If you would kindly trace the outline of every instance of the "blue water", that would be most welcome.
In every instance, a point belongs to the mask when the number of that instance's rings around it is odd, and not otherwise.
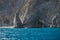
[[[0,40],[60,40],[60,28],[0,28]]]

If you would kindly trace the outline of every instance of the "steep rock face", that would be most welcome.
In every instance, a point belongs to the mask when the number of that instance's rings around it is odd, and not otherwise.
[[[24,1],[25,0],[0,0],[0,26],[12,26],[13,24],[13,22],[14,14],[18,12],[15,12],[19,9],[18,8],[20,9]],[[9,21],[6,21],[7,20]]]
[[[13,19],[15,14],[18,14],[19,17],[23,26],[21,27],[30,27],[28,28],[33,27],[31,28],[35,27],[39,27],[37,28],[42,27],[59,27],[60,25],[60,10],[59,12],[60,8],[59,9],[60,5],[60,1],[58,0],[0,0],[0,26],[8,26],[13,25]],[[18,20],[18,22],[19,22],[19,21]],[[20,26],[19,25],[19,27],[20,27]]]
[[[60,21],[57,20],[60,19],[58,16],[60,15],[60,13],[59,13],[59,5],[60,5],[59,0],[30,0],[30,2],[28,3],[29,5],[27,8],[25,8],[25,10],[23,8],[24,12],[26,12],[26,16],[22,18],[26,18],[24,19],[24,23],[23,24],[25,24],[24,27],[26,26],[26,27],[59,27],[59,23]],[[28,12],[25,11],[27,10],[28,7]],[[22,15],[25,15],[25,13],[23,13]],[[25,4],[26,6],[27,4]],[[29,1],[29,0],[28,0]],[[24,6],[25,7],[25,6]]]

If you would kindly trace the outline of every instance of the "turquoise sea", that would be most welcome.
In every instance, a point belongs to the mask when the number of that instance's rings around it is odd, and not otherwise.
[[[0,40],[60,40],[60,28],[0,28]]]

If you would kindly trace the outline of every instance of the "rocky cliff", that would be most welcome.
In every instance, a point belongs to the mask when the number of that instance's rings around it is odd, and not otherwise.
[[[20,14],[18,15],[20,19],[23,26],[24,27],[60,27],[60,10],[59,12],[60,8],[60,0],[0,0],[0,26],[6,26],[13,25],[13,19],[15,14]]]

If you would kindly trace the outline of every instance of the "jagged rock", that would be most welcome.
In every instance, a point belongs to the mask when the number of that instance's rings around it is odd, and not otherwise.
[[[27,6],[26,7],[24,6],[25,7],[25,11],[23,11],[23,13],[26,12],[26,10],[28,10],[28,12],[26,13],[25,20],[24,20],[24,23],[25,24],[24,27],[58,27],[57,23],[56,22],[57,21],[57,18],[56,21],[54,22],[55,18],[58,16],[59,13],[58,13],[58,10],[59,10],[59,0],[36,0],[34,1],[34,0],[30,0],[30,2],[28,4],[30,5],[28,7]],[[56,25],[56,26],[53,26],[53,25]],[[24,4],[27,5],[27,4]],[[24,15],[24,14],[21,14]],[[28,0],[29,1],[29,0]],[[27,8],[26,7],[27,7]],[[28,9],[27,8],[28,8]],[[24,10],[24,9],[23,10]],[[59,19],[60,19],[60,18]],[[54,24],[55,23],[55,24]]]
[[[1,22],[3,23],[0,23],[1,26],[4,26],[5,24],[4,24],[5,22],[4,21],[5,19],[9,19],[11,23],[9,25],[13,25],[13,19],[14,19],[14,16],[15,14],[19,14],[17,15],[16,24],[17,25],[16,28],[18,27],[18,28],[21,28],[22,27],[23,28],[23,27],[28,27],[28,28],[40,28],[40,27],[60,27],[60,21],[59,21],[60,20],[60,11],[59,10],[60,10],[60,1],[59,0],[4,0],[3,3],[0,1],[0,17],[2,17],[2,18],[0,18],[0,20],[2,20]],[[5,16],[7,16],[6,18]],[[9,14],[7,15],[7,14]],[[1,14],[2,13],[2,14]],[[4,15],[5,15],[5,16]],[[4,16],[4,17],[3,16]],[[3,19],[4,19],[4,20]],[[4,22],[4,23],[3,22]],[[2,24],[3,24],[3,25]],[[6,26],[7,26],[7,25]]]

